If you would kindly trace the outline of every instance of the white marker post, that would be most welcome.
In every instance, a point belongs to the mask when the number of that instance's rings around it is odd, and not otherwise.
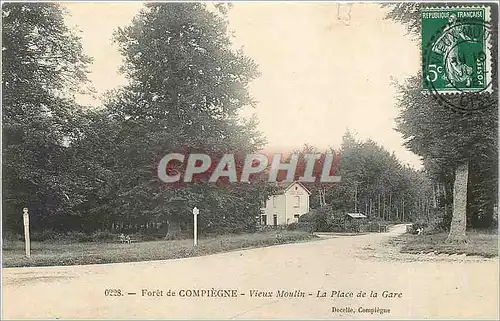
[[[194,246],[197,246],[197,217],[199,213],[199,209],[196,207],[194,207],[192,211],[193,212],[194,222]]]
[[[23,208],[23,221],[24,225],[25,243],[26,257],[29,258],[30,258],[30,244],[29,225],[29,221],[28,208]]]

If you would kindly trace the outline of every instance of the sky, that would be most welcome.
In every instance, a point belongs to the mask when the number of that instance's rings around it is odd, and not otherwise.
[[[402,147],[403,139],[394,129],[396,125],[394,118],[398,116],[394,81],[401,82],[418,73],[420,55],[418,42],[412,40],[403,26],[392,21],[383,19],[387,10],[374,3],[337,4],[330,2],[304,3],[244,2],[235,4],[229,15],[229,28],[234,34],[233,43],[236,48],[240,48],[258,64],[261,76],[252,82],[249,89],[252,95],[258,102],[256,108],[248,108],[241,113],[244,118],[256,113],[259,120],[259,128],[269,142],[265,150],[284,151],[300,148],[305,142],[323,150],[330,146],[337,149],[347,128],[356,134],[358,139],[372,139],[397,156],[403,164],[408,164],[416,168],[421,168],[420,158]],[[70,15],[66,18],[69,26],[79,28],[85,53],[94,58],[89,77],[97,92],[97,96],[79,96],[80,103],[98,106],[100,97],[106,91],[126,84],[126,79],[117,72],[122,60],[116,45],[112,43],[112,36],[115,29],[129,24],[142,5],[140,2],[104,3],[74,3],[64,3]]]

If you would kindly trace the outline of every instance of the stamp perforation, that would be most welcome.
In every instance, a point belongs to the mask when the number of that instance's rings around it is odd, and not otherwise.
[[[433,36],[427,36],[428,39],[422,38],[421,58],[423,70],[422,76],[423,84],[422,93],[447,97],[466,94],[493,93],[492,83],[494,76],[493,68],[496,64],[492,53],[494,45],[494,31],[491,27],[491,7],[487,5],[437,5],[421,7],[422,31],[423,38],[425,29],[424,20],[430,21],[430,28],[436,28],[436,21],[442,20],[446,21]],[[472,65],[460,60],[457,55],[459,49],[454,47],[463,44],[468,45],[467,41],[459,41],[457,35],[463,35],[463,29],[469,26],[476,26],[480,24],[484,26],[480,38],[468,38],[471,43],[473,39],[476,43],[476,48],[483,48],[484,61],[480,56],[473,56]],[[435,84],[437,74],[432,74],[433,80],[429,80],[431,61],[436,62],[436,54],[441,64],[442,79]],[[462,11],[469,12],[475,10],[482,11],[481,17],[463,16],[459,18],[460,14],[453,15],[453,11]],[[423,16],[427,12],[443,12],[448,13],[440,17]],[[436,44],[442,46],[439,41],[443,41],[446,45],[441,53],[434,51]],[[466,70],[466,78],[456,78],[456,70]],[[472,79],[469,77],[475,77],[476,86],[470,86],[468,81],[464,84],[462,79]],[[452,40],[451,44],[443,40],[448,32]],[[478,67],[482,61],[482,67]],[[440,98],[438,102],[443,103]],[[462,82],[458,85],[457,81]],[[477,47],[481,43],[481,47]]]

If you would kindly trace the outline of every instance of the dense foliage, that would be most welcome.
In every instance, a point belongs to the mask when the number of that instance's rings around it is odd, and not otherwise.
[[[215,229],[234,232],[255,227],[255,217],[270,188],[260,182],[220,187],[202,183],[179,188],[165,188],[156,178],[157,162],[166,154],[179,149],[201,151],[214,155],[232,152],[253,152],[262,146],[264,140],[255,129],[256,120],[244,121],[236,116],[241,107],[255,104],[248,93],[247,84],[258,75],[256,64],[241,52],[232,49],[223,14],[207,10],[206,5],[198,3],[147,4],[128,27],[117,30],[115,38],[124,57],[123,71],[129,80],[128,85],[108,95],[103,109],[82,111],[71,97],[85,79],[85,66],[90,60],[83,54],[77,37],[64,26],[64,13],[58,4],[25,4],[4,4],[3,58],[4,154],[4,221],[6,229],[20,230],[23,206],[30,208],[33,229],[82,230],[88,232],[100,229],[131,230],[150,228],[158,229],[167,221],[171,230],[179,230],[179,225],[190,226],[191,209],[195,204],[201,209],[200,230],[209,232]],[[223,13],[226,6],[216,6]]]
[[[74,214],[71,209],[77,200],[73,196],[73,177],[69,171],[69,167],[72,161],[67,153],[67,146],[78,137],[80,110],[72,98],[71,93],[86,80],[86,67],[90,60],[83,52],[78,38],[65,26],[61,7],[57,4],[41,3],[7,3],[2,6],[3,23],[2,34],[2,86],[3,130],[2,134],[3,194],[3,223],[6,228],[22,228],[22,208],[27,206],[31,209],[36,209],[32,224],[63,224],[58,218],[62,216],[69,217]]]
[[[261,206],[275,187],[261,180],[229,185],[210,184],[203,180],[184,186],[166,186],[157,179],[157,163],[165,154],[177,151],[195,151],[217,156],[226,153],[246,154],[258,151],[266,142],[257,130],[255,120],[243,120],[237,116],[243,107],[256,104],[248,92],[248,85],[258,74],[256,63],[242,52],[233,50],[224,14],[228,7],[218,5],[219,12],[207,9],[208,3],[147,3],[129,26],[116,31],[115,40],[124,59],[122,71],[129,81],[127,85],[109,93],[100,109],[85,108],[75,103],[74,92],[86,89],[86,67],[92,60],[83,53],[79,38],[64,25],[64,11],[56,3],[8,3],[3,6],[3,78],[3,222],[5,230],[22,232],[22,207],[30,208],[31,228],[37,232],[52,229],[57,231],[104,235],[108,232],[144,232],[161,235],[190,231],[192,224],[191,209],[196,205],[200,210],[199,224],[201,233],[243,232],[255,229]],[[408,107],[402,114],[399,128],[408,140],[407,146],[425,158],[426,171],[433,180],[434,185],[425,173],[400,164],[396,157],[371,140],[359,141],[352,133],[346,132],[340,149],[328,151],[336,154],[335,171],[343,178],[340,183],[305,183],[311,191],[311,208],[334,213],[361,212],[376,220],[411,221],[432,216],[433,207],[448,204],[435,198],[450,188],[454,155],[443,156],[441,145],[456,146],[442,139],[456,132],[447,127],[443,129],[428,123],[440,111],[424,100],[422,107],[412,91],[406,90],[400,103]],[[496,163],[496,137],[491,134],[498,124],[487,114],[468,122],[467,136],[457,142],[463,149],[447,149],[453,151],[471,151],[471,141],[482,141],[482,148],[474,149],[471,164],[477,168],[471,175],[474,196],[470,203],[482,213],[494,203],[496,172],[491,171],[491,164]],[[422,115],[413,115],[416,107],[430,109]],[[313,146],[305,146],[301,154],[317,152]],[[487,216],[471,215],[471,221]],[[422,137],[413,133],[421,130]]]
[[[356,212],[366,214],[371,220],[402,221],[412,221],[429,216],[433,207],[431,182],[425,172],[401,164],[394,154],[390,153],[372,140],[360,141],[351,132],[347,131],[344,136],[339,150],[329,150],[340,156],[338,163],[334,163],[335,167],[335,174],[341,176],[341,183],[303,183],[312,192],[311,207],[316,208],[328,205],[333,213],[352,213]],[[307,145],[300,151],[295,151],[303,155],[312,152],[317,152],[316,148]]]
[[[481,228],[493,227],[495,210],[498,203],[498,93],[498,79],[494,79],[492,86],[493,94],[483,93],[481,98],[486,107],[470,113],[457,112],[439,104],[432,96],[422,94],[420,88],[422,74],[419,74],[399,86],[400,94],[399,106],[401,111],[398,120],[398,129],[404,136],[406,148],[423,157],[425,168],[433,182],[433,190],[443,217],[445,226],[449,228],[451,223],[457,216],[466,215],[466,219],[458,225],[466,224],[468,227]],[[413,36],[419,36],[420,28],[420,8],[427,4],[385,4],[390,9],[387,17],[403,24]],[[492,48],[497,48],[498,35],[498,23],[497,8],[492,5]],[[463,239],[465,228],[454,229],[453,223],[449,239]],[[458,210],[454,203],[458,199],[466,199],[466,211]],[[467,177],[464,189],[457,190],[457,177]],[[460,97],[448,96],[451,103],[459,106]],[[497,70],[496,62],[493,60],[493,70]],[[499,55],[495,50],[491,56]]]

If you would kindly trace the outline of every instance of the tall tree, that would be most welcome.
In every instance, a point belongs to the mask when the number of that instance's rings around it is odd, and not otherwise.
[[[426,173],[402,165],[397,158],[375,142],[369,139],[365,141],[358,140],[354,134],[348,130],[343,137],[341,147],[338,151],[331,150],[338,155],[338,160],[334,163],[335,173],[341,176],[341,182],[333,184],[329,183],[325,184],[318,182],[304,184],[315,195],[324,195],[324,200],[336,212],[350,212],[357,211],[369,215],[371,219],[379,220],[401,220],[402,216],[397,218],[396,213],[403,211],[402,205],[405,204],[406,220],[413,221],[422,218],[418,210],[419,202],[428,200],[431,196],[431,186]],[[301,151],[295,151],[299,156],[299,164],[303,154],[318,152],[313,146],[305,145]],[[311,198],[311,207],[316,208],[321,204],[318,199]]]
[[[46,228],[52,224],[73,205],[70,190],[71,175],[65,169],[69,161],[66,153],[67,147],[77,135],[78,109],[71,95],[86,81],[86,67],[90,60],[83,52],[80,40],[64,23],[64,12],[61,6],[55,3],[10,3],[2,4],[2,47],[3,151],[3,226],[8,229],[22,229],[20,221],[23,206],[29,208],[34,226],[44,225]]]
[[[443,185],[445,197],[444,206],[445,210],[449,208],[448,204],[453,202],[452,218],[448,220],[451,225],[448,241],[464,241],[467,221],[477,224],[476,222],[483,222],[483,226],[492,224],[493,204],[498,202],[495,194],[488,192],[484,193],[489,201],[477,201],[482,198],[480,191],[496,191],[498,141],[497,136],[498,120],[498,102],[492,101],[498,95],[496,85],[494,94],[483,98],[484,103],[493,106],[473,113],[456,113],[442,106],[431,97],[422,94],[420,90],[421,73],[400,87],[401,97],[400,103],[401,113],[398,122],[398,129],[406,140],[405,144],[410,150],[423,157],[425,166],[439,185]],[[420,9],[423,4],[386,4],[390,9],[387,17],[405,25],[413,36],[418,36],[420,29]],[[493,10],[493,26],[497,25],[496,10]],[[460,97],[450,97],[458,106]],[[485,170],[493,180],[485,179]],[[493,27],[492,34],[497,35],[497,30]],[[445,218],[450,217],[445,212]],[[480,219],[473,219],[479,215]]]
[[[166,186],[156,178],[158,161],[169,152],[204,152],[217,159],[224,153],[248,153],[259,149],[265,141],[256,130],[256,120],[244,121],[237,116],[242,107],[255,105],[247,89],[250,81],[258,76],[257,65],[242,52],[233,50],[224,15],[207,10],[207,3],[147,3],[129,26],[116,30],[115,39],[124,58],[123,72],[129,80],[129,84],[110,95],[106,103],[106,117],[108,122],[118,124],[112,136],[115,143],[107,153],[112,154],[117,165],[112,168],[114,181],[112,208],[104,207],[112,212],[108,226],[113,220],[142,225],[152,220],[161,222],[168,221],[171,228],[178,229],[178,224],[187,226],[192,217],[189,210],[196,205],[201,211],[200,223],[202,232],[232,222],[240,227],[255,226],[255,218],[266,195],[267,184],[256,183],[219,186],[206,183],[206,176],[197,183],[183,186]]]

